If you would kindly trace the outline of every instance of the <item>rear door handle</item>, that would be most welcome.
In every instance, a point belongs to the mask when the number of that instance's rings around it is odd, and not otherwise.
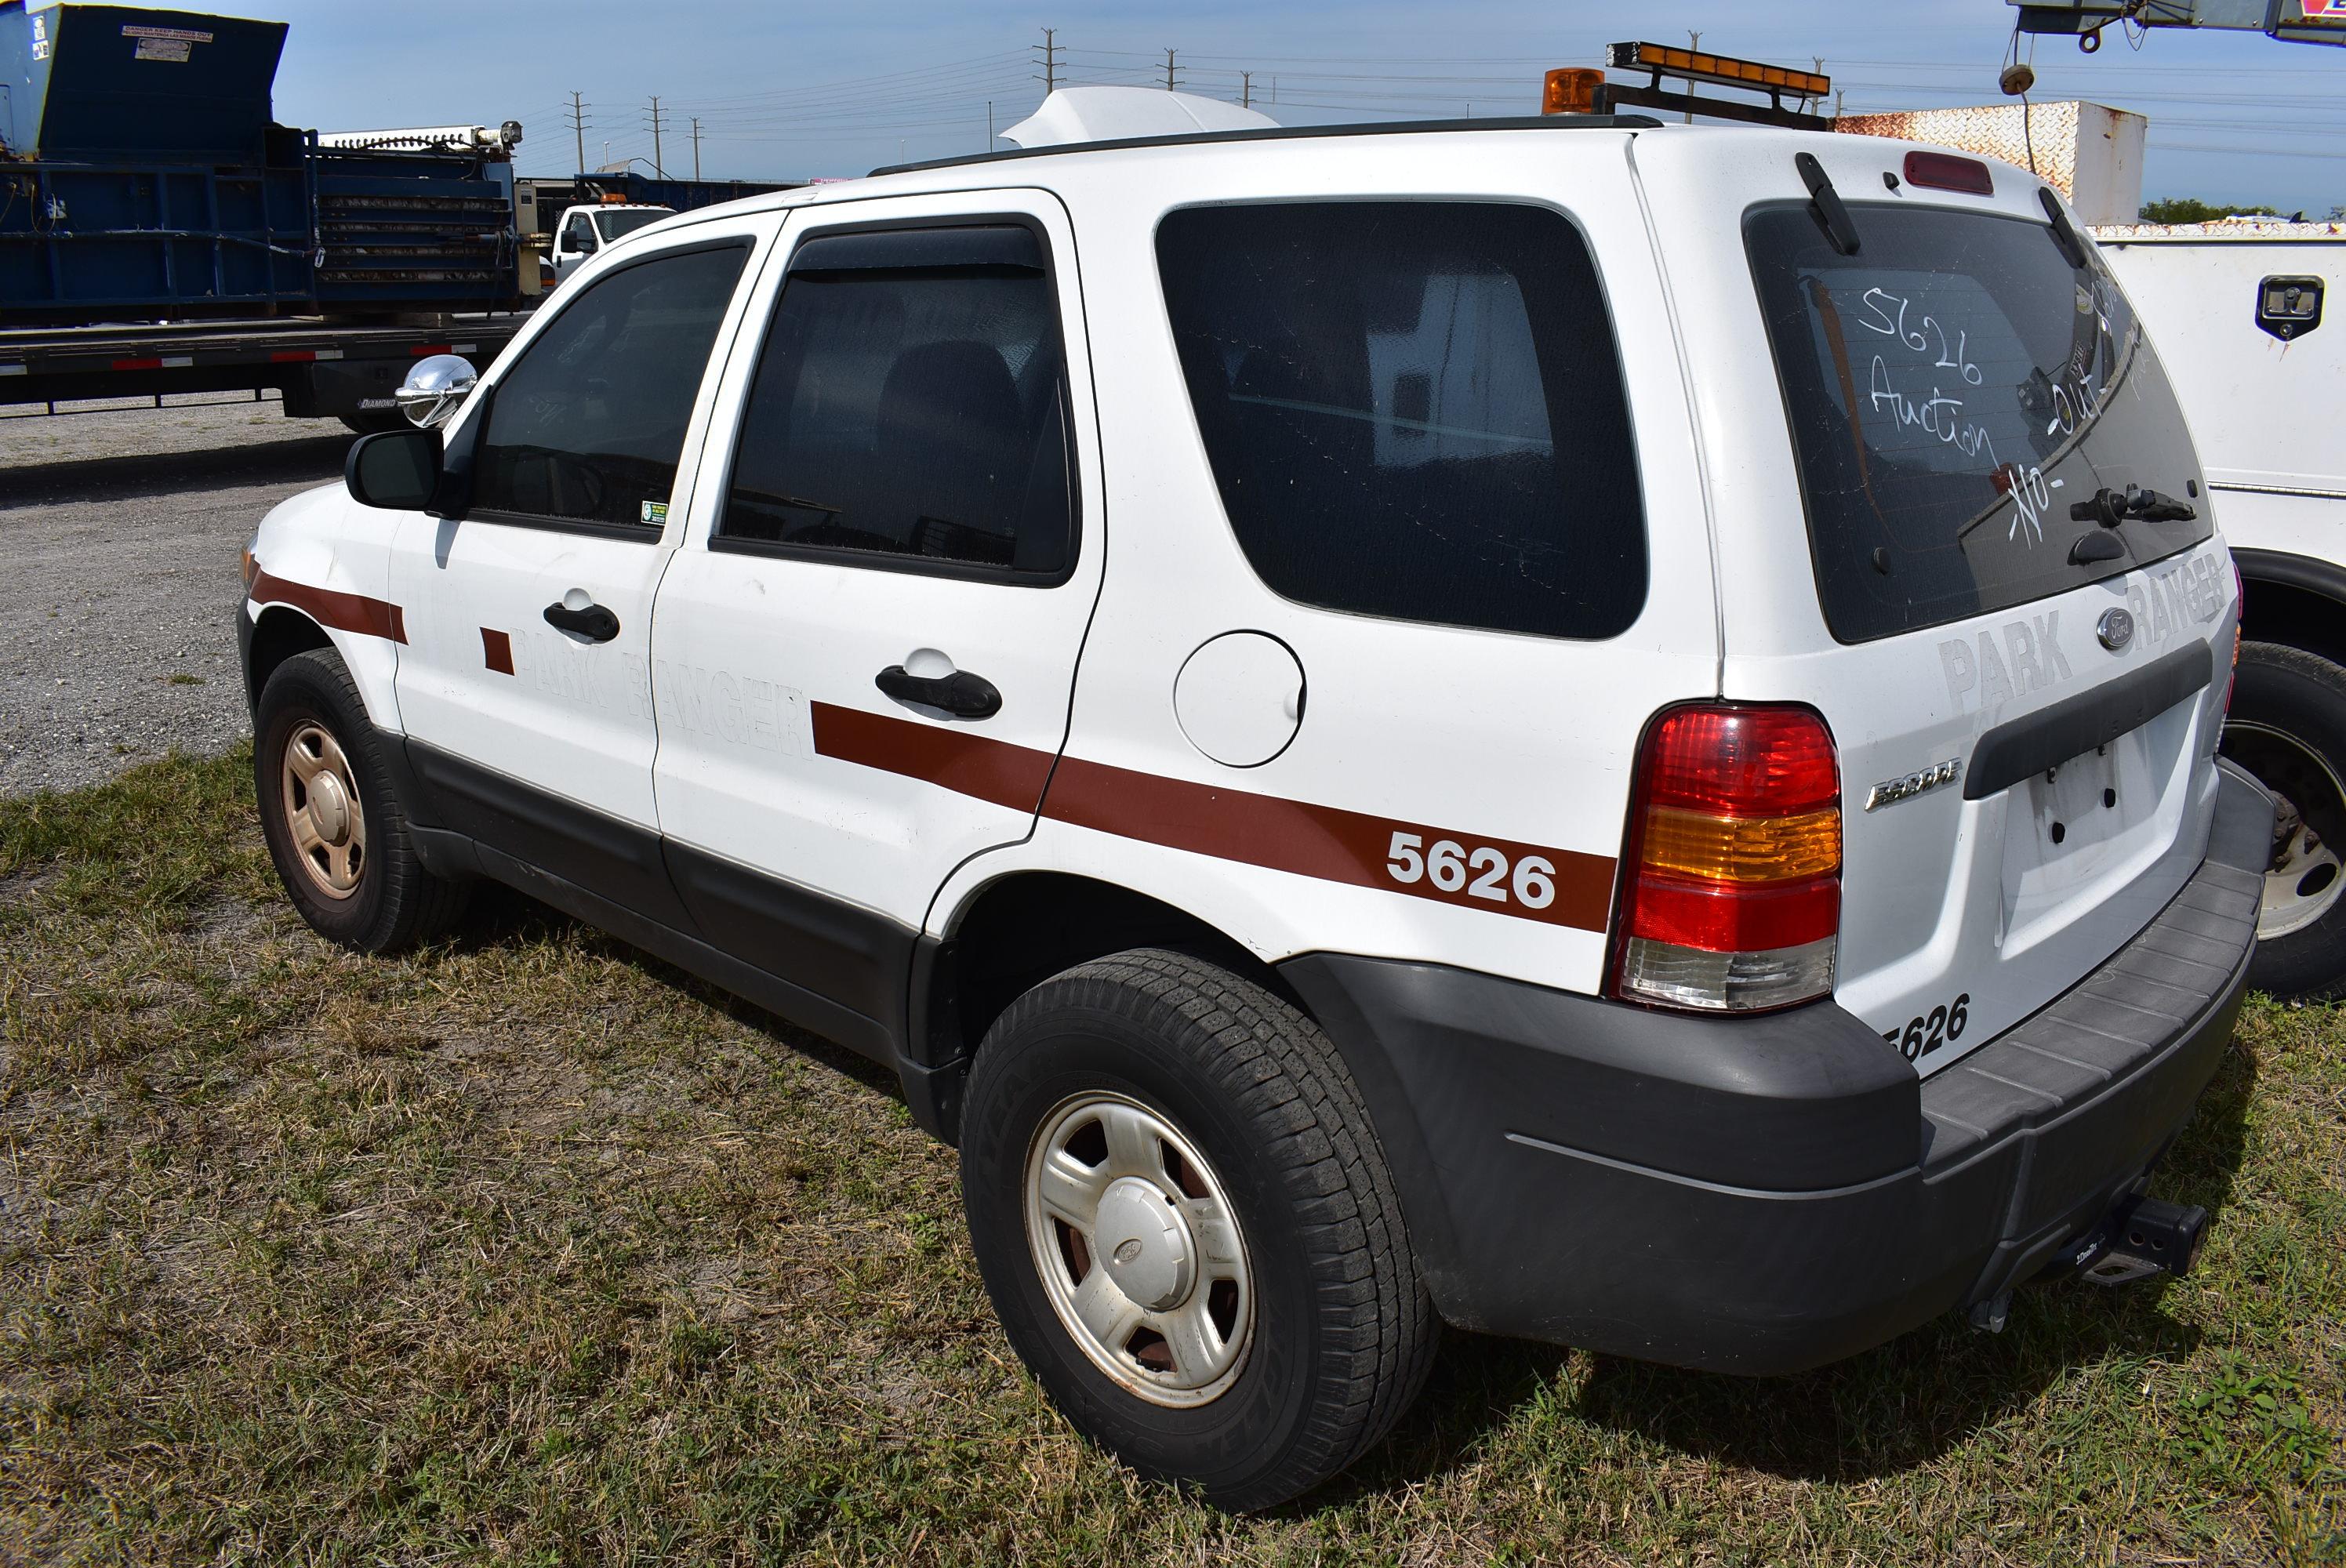
[[[617,615],[606,607],[591,603],[576,609],[560,601],[546,606],[543,614],[546,623],[557,629],[581,636],[593,643],[607,643],[617,637],[622,628]]]
[[[944,677],[925,677],[911,675],[902,664],[889,667],[875,677],[875,687],[895,700],[938,709],[959,718],[976,719],[989,718],[1000,710],[1003,702],[999,691],[991,682],[971,671],[958,670]]]

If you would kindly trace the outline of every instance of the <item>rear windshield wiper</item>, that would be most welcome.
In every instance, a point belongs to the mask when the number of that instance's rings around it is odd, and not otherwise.
[[[1813,207],[1836,252],[1847,256],[1858,254],[1861,239],[1851,217],[1819,161],[1812,154],[1804,151],[1796,154],[1795,166],[1812,199]]]
[[[2091,499],[2071,504],[2069,514],[2073,521],[2093,521],[2106,528],[2115,528],[2126,521],[2178,522],[2197,520],[2197,509],[2188,503],[2153,490],[2129,488],[2123,493],[2106,487],[2097,490]]]
[[[2039,199],[2050,220],[2052,236],[2056,245],[2073,270],[2085,271],[2088,267],[2088,256],[2084,240],[2076,232],[2050,187],[2039,186]]]

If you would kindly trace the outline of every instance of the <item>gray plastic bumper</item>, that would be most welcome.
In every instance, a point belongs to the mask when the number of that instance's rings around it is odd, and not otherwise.
[[[1352,1064],[1399,1181],[1412,1237],[1443,1315],[1462,1326],[1689,1366],[1759,1373],[1791,1371],[1845,1357],[2033,1278],[2140,1180],[2188,1117],[2229,1040],[2245,984],[2270,833],[2272,803],[2248,777],[2226,766],[2206,861],[2157,919],[2079,985],[2015,1028],[1926,1081],[1864,1023],[1830,1003],[1755,1019],[1708,1019],[1655,1012],[1453,969],[1319,953],[1281,966]]]

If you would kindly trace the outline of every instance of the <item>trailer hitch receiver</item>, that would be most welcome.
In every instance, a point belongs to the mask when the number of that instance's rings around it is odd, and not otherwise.
[[[2204,1242],[2208,1213],[2201,1207],[2177,1205],[2137,1196],[2122,1199],[2101,1224],[2085,1237],[2072,1252],[2071,1262],[2079,1275],[2096,1285],[2112,1286],[2160,1272],[2180,1277],[2190,1272]]]

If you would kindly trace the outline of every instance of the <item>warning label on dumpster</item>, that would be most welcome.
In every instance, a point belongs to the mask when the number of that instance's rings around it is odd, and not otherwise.
[[[189,63],[193,45],[212,43],[214,34],[205,31],[132,24],[123,25],[120,35],[136,41],[134,59],[171,63]]]

